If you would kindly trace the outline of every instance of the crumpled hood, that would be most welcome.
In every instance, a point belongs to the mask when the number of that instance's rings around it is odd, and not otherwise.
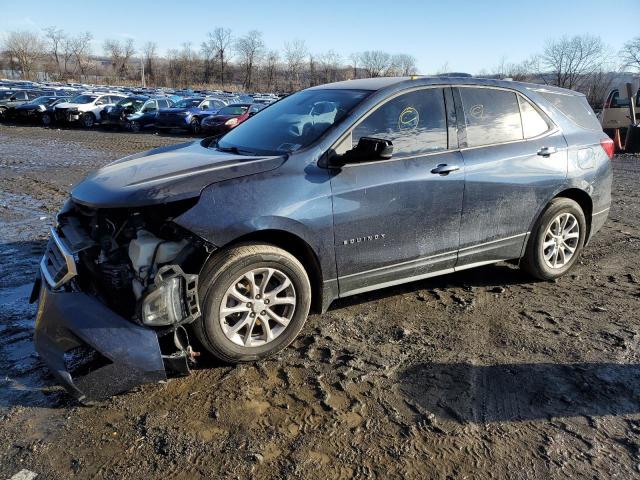
[[[213,183],[263,172],[277,168],[285,161],[285,156],[252,156],[238,155],[219,151],[205,146],[209,142],[205,141],[186,143],[160,148],[129,156],[114,162],[94,172],[72,189],[71,196],[74,201],[95,208],[139,207],[170,202],[199,196],[202,189]]]

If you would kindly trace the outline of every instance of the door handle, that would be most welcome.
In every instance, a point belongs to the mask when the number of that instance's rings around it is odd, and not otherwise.
[[[438,174],[443,176],[455,171],[459,170],[459,166],[453,165],[442,164],[438,164],[436,167],[431,170],[432,175],[433,174]]]
[[[557,148],[555,147],[542,147],[537,153],[537,155],[547,158],[551,155],[557,153]]]

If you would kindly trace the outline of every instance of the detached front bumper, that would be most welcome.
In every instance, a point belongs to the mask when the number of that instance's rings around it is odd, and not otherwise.
[[[38,300],[34,338],[36,351],[58,380],[76,399],[86,403],[93,400],[100,400],[128,390],[138,385],[166,380],[167,370],[173,374],[184,375],[189,373],[188,361],[191,351],[187,341],[180,340],[179,329],[187,336],[182,327],[156,329],[138,324],[119,315],[96,297],[79,289],[76,253],[82,246],[83,239],[62,225],[60,231],[53,229],[40,265],[40,273],[31,296],[31,301]],[[189,313],[199,315],[198,299],[194,292],[197,288],[197,281],[191,276],[187,276],[176,266],[166,266],[159,270],[157,282],[159,288],[167,281],[172,281],[178,278],[186,284],[185,298],[191,301]],[[159,336],[174,333],[174,343],[178,350],[169,355],[162,355]]]
[[[34,341],[37,352],[61,384],[79,401],[100,400],[125,391],[141,384],[161,381],[167,378],[157,335],[154,330],[133,323],[116,314],[95,298],[83,292],[53,291],[43,278],[35,284],[39,290]]]

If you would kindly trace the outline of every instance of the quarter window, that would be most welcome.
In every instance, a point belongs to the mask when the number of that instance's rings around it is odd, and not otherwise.
[[[533,106],[530,102],[521,97],[518,97],[522,122],[524,138],[531,138],[542,134],[548,130],[549,126],[546,121],[538,111]]]
[[[514,92],[485,88],[459,88],[465,113],[467,142],[470,147],[521,140],[523,139],[523,132],[517,96]]]
[[[443,88],[430,88],[410,92],[399,96],[389,101],[376,110],[354,129],[352,137],[353,146],[356,146],[361,137],[372,137],[390,140],[394,146],[394,156],[409,156],[447,149],[447,130]]]

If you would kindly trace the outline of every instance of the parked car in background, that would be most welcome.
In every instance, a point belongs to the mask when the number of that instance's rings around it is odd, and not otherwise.
[[[220,98],[202,97],[185,98],[177,102],[170,108],[160,110],[155,125],[157,129],[163,130],[180,129],[184,130],[187,129],[196,134],[200,132],[202,119],[211,115],[215,114],[222,108],[226,106],[226,102]]]
[[[48,95],[46,96],[41,96],[21,105],[9,108],[6,112],[7,119],[13,119],[19,121],[32,122],[36,122],[40,123],[42,113],[46,111],[48,107],[57,103],[68,100],[69,98]]]
[[[73,97],[60,97],[54,101],[50,104],[45,106],[44,110],[39,114],[40,123],[45,127],[49,127],[55,123],[55,119],[54,110],[56,106],[60,104],[69,102]]]
[[[250,117],[250,109],[255,104],[241,103],[229,105],[221,109],[214,115],[209,116],[202,121],[202,129],[203,133],[211,134],[215,135],[219,134],[223,134],[234,128],[246,120]],[[254,108],[258,109],[261,107],[256,107]]]
[[[9,109],[14,108],[30,101],[44,94],[42,91],[36,90],[18,90],[10,93],[6,91],[0,98],[0,119],[5,119]]]
[[[106,107],[101,116],[101,126],[117,126],[136,133],[142,129],[154,126],[160,109],[166,109],[173,106],[173,102],[169,99],[165,97],[156,97],[142,96],[138,95],[125,98],[113,106]]]
[[[67,123],[79,122],[84,128],[92,128],[101,117],[101,113],[107,106],[116,104],[126,96],[122,94],[106,93],[84,93],[75,97],[68,102],[56,105],[54,112],[56,122]]]

